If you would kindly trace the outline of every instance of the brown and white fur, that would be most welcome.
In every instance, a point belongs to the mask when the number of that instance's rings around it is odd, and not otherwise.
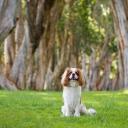
[[[81,88],[84,83],[82,72],[80,69],[76,68],[66,68],[66,69],[62,76],[61,83],[63,86],[63,96],[64,104],[61,109],[63,116],[75,116],[79,117],[81,113],[82,114],[89,114],[91,115],[96,113],[96,111],[94,109],[90,108],[91,109],[86,109],[86,108],[81,102]]]

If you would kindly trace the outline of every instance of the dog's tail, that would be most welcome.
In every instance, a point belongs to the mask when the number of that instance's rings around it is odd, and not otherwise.
[[[82,114],[91,115],[95,115],[96,114],[96,110],[92,108],[87,109],[86,106],[85,107],[82,103],[81,105],[81,109],[80,109]]]

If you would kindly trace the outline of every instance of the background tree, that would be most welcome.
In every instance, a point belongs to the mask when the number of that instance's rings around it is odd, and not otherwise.
[[[25,0],[21,1],[13,1],[12,3],[8,4],[3,1],[0,2],[2,10],[5,6],[7,8],[5,12],[9,9],[12,15],[10,19],[16,19],[14,23],[17,24],[16,25],[15,29],[12,29],[15,25],[11,26],[7,21],[7,16],[5,16],[6,23],[4,24],[9,26],[9,27],[1,37],[2,41],[6,37],[4,44],[0,48],[1,75],[3,81],[0,81],[0,85],[4,88],[11,88],[13,83],[14,89],[24,89],[47,90],[60,90],[61,88],[60,82],[61,76],[66,67],[70,66],[73,67],[78,67],[83,69],[83,74],[86,82],[84,88],[91,90],[113,90],[122,88],[127,87],[127,26],[127,21],[127,10],[126,12],[127,5],[127,1],[123,1],[93,0],[52,0],[34,0],[32,1]],[[14,3],[17,3],[15,7],[10,9],[9,7],[13,5],[14,7]],[[14,13],[14,9],[17,9],[16,13]],[[6,84],[2,84],[4,80]],[[0,22],[5,18],[3,17]],[[2,12],[0,9],[0,15]],[[119,39],[116,37],[118,35]],[[119,15],[124,14],[121,16]]]
[[[119,1],[113,0],[112,1],[112,9],[114,18],[115,26],[115,30],[119,40],[118,46],[119,54],[119,82],[121,87],[123,87],[127,88],[128,86],[128,67],[127,69],[128,61],[128,47],[127,49],[128,40],[127,31],[128,31],[126,26],[128,25],[127,18],[128,14],[127,12],[128,2],[127,0],[125,1],[117,0]]]

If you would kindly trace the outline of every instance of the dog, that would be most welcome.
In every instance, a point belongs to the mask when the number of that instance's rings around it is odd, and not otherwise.
[[[87,114],[92,115],[96,113],[96,112],[93,108],[87,109],[86,110],[86,106],[84,106],[81,102],[81,87],[83,86],[84,82],[83,76],[82,74],[82,70],[77,68],[66,68],[66,69],[63,74],[62,76],[61,83],[63,86],[63,98],[64,104],[61,108],[61,113],[62,111],[63,116],[73,116],[78,117],[82,114]]]

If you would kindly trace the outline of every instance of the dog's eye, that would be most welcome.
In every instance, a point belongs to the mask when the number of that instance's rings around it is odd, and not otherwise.
[[[78,75],[79,75],[79,72],[78,71],[74,72]]]
[[[72,72],[70,72],[69,71],[68,76],[71,75]]]

